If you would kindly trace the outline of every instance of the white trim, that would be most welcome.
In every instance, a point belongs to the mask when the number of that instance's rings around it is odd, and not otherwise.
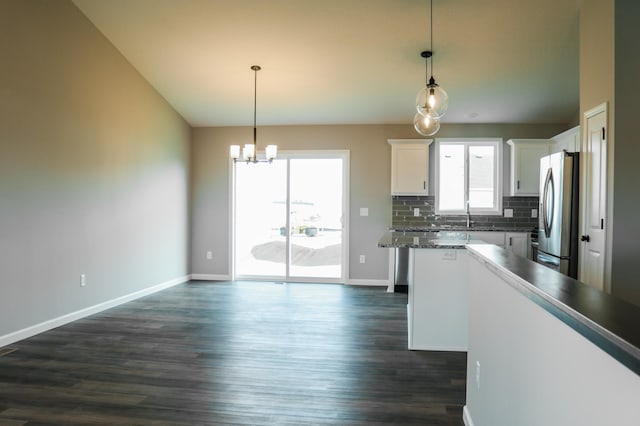
[[[474,422],[473,421],[469,410],[467,405],[466,404],[463,408],[463,421],[465,425],[466,426],[474,426]]]
[[[122,296],[55,318],[43,322],[2,336],[0,336],[0,347],[8,345],[69,323],[137,299],[189,281],[192,277],[188,275],[180,277]]]
[[[468,352],[468,348],[466,347],[447,346],[419,345],[408,346],[410,350],[427,351],[440,351],[461,352]]]
[[[229,196],[228,203],[228,224],[229,228],[228,249],[227,253],[229,253],[228,258],[228,268],[227,270],[231,280],[235,279],[235,248],[236,234],[235,214],[236,202],[235,191],[236,171],[235,162],[231,160],[230,162],[229,171],[230,175],[228,191]]]
[[[400,144],[412,143],[419,144],[425,144],[430,145],[433,141],[433,139],[388,139],[387,141],[389,145]]]
[[[351,184],[351,180],[350,176],[351,172],[350,167],[350,150],[338,150],[336,152],[342,155],[343,161],[343,215],[342,256],[342,279],[347,281],[350,273],[349,265],[350,241],[350,220],[351,208],[350,204],[351,196],[350,192]]]
[[[192,274],[191,276],[191,280],[210,281],[231,281],[231,276],[229,275],[217,274]]]
[[[387,280],[381,280],[359,279],[350,279],[345,282],[346,285],[359,286],[364,286],[389,287],[391,283]]]

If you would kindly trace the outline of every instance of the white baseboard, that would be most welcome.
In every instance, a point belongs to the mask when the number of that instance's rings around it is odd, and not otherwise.
[[[465,425],[466,426],[474,426],[474,424],[472,419],[467,405],[466,404],[463,408],[463,421]]]
[[[182,277],[176,278],[130,294],[126,295],[82,309],[41,323],[10,333],[0,337],[0,347],[6,346],[16,342],[33,336],[63,325],[119,305],[157,292],[185,282],[189,281],[191,277],[190,274]]]
[[[228,275],[216,274],[191,274],[191,279],[193,280],[208,281],[230,281],[231,279],[232,278]]]
[[[386,287],[388,288],[390,284],[389,284],[388,280],[377,280],[357,279],[350,279],[345,282],[345,284],[349,285],[358,286],[373,286]]]
[[[439,351],[460,352],[469,352],[467,347],[448,346],[426,345],[414,345],[409,346],[409,350],[428,351]]]

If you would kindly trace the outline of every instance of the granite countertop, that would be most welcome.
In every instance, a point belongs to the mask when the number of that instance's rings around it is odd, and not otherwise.
[[[478,245],[472,244],[467,246],[468,252],[500,276],[516,290],[572,328],[631,370],[640,376],[640,307],[600,291],[583,283],[493,245]]]
[[[469,232],[480,231],[484,232],[488,231],[495,232],[531,232],[535,230],[535,227],[527,226],[509,226],[489,225],[485,226],[481,225],[473,225],[469,228],[462,226],[451,225],[429,226],[417,226],[414,225],[410,226],[396,226],[388,229],[391,231],[400,232],[435,232],[448,231]]]
[[[427,248],[450,249],[464,249],[466,244],[473,243],[482,244],[482,241],[475,239],[469,234],[465,232],[451,231],[425,232],[418,232],[400,231],[402,232],[389,231],[382,236],[378,243],[378,247],[387,248]]]

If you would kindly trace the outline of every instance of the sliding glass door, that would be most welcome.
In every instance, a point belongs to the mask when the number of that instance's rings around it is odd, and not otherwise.
[[[239,162],[235,164],[234,212],[235,246],[234,254],[235,274],[236,279],[254,279],[323,282],[344,282],[346,245],[344,241],[347,159],[346,153],[298,153],[281,156],[272,163],[247,164]]]

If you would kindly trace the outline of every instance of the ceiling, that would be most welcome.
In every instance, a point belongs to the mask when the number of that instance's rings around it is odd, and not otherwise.
[[[425,62],[419,53],[429,47],[428,0],[73,0],[76,5],[150,83],[193,127],[250,125],[253,120],[253,63],[263,67],[258,73],[257,98],[257,125],[330,124],[389,124],[412,123],[415,112],[415,96],[425,83]],[[579,101],[578,26],[579,0],[433,0],[433,26],[434,78],[449,93],[450,105],[443,123],[569,123],[578,115]]]

